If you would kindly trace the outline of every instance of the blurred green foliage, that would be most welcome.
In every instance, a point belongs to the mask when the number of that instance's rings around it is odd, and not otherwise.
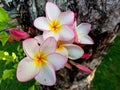
[[[110,49],[109,49],[108,53],[104,58],[101,64],[97,69],[95,76],[95,77],[92,83],[91,90],[120,90],[120,37],[117,37],[114,42]]]
[[[0,8],[0,40],[2,44],[2,45],[6,45],[5,44],[7,41],[9,37],[5,30],[5,29],[9,24],[8,25],[9,19],[9,17],[7,12],[1,7]]]
[[[1,7],[0,8],[0,30],[3,30],[6,26],[8,23],[9,17],[6,11]]]
[[[5,46],[0,45],[0,90],[29,90],[27,89],[32,90],[34,90],[35,88],[35,80],[32,80],[28,82],[24,82],[24,83],[18,81],[16,77],[16,70],[18,62],[22,59],[25,55],[22,48],[21,42],[15,42],[13,43],[6,43]],[[36,89],[38,90],[39,90],[41,89]]]

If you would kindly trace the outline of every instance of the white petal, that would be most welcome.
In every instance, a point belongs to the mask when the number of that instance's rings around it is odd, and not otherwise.
[[[67,24],[67,25],[72,24],[73,24],[74,20],[74,13],[71,11],[67,11],[65,12],[61,12],[59,18],[60,22],[62,25]]]
[[[40,45],[44,40],[42,35],[39,35],[34,37],[39,43]]]
[[[68,52],[66,48],[64,47],[63,47],[59,49],[56,49],[56,52],[61,54],[67,57],[68,57]]]
[[[45,17],[39,17],[35,19],[34,22],[34,26],[38,29],[44,31],[48,31],[49,30],[48,21]]]
[[[43,36],[44,40],[48,38],[49,37],[54,37],[58,42],[59,36],[59,34],[55,34],[50,31],[45,31],[47,32],[43,32]]]
[[[76,45],[72,44],[65,44],[66,49],[67,47],[68,53],[68,57],[71,59],[75,60],[81,57],[84,53],[83,49],[80,47]]]
[[[55,71],[52,65],[48,63],[44,66],[42,68],[41,66],[40,72],[35,78],[40,84],[45,85],[51,86],[55,84],[56,80]]]
[[[78,34],[88,34],[90,32],[91,28],[91,24],[87,23],[82,23],[78,25],[76,30]]]
[[[58,6],[51,2],[47,2],[46,7],[46,13],[47,17],[51,20],[53,20],[57,19],[60,13],[60,8],[59,10]]]
[[[67,26],[63,26],[61,31],[60,32],[60,40],[63,41],[69,41],[73,39],[74,37],[74,33],[72,29]]]
[[[81,44],[94,44],[93,40],[92,40],[90,36],[89,38],[89,36],[84,34],[80,34],[78,37],[78,42]]]
[[[31,59],[27,57],[25,58],[21,61],[19,63],[17,69],[17,79],[22,82],[28,81],[34,78],[39,72],[39,68],[36,67],[33,61],[32,59],[31,61]]]
[[[37,44],[39,43],[36,39],[32,38],[30,38],[23,41],[23,49],[27,56],[31,57],[32,58],[33,58],[35,54],[39,52],[40,46]]]
[[[66,59],[68,58],[58,53],[53,53],[49,55],[48,56],[48,62],[50,62],[55,68],[55,70],[58,70],[64,67],[67,62],[68,59]]]
[[[56,41],[53,37],[50,37],[48,38],[42,43],[40,47],[40,51],[42,51],[46,53],[47,54],[49,54],[55,51],[56,49],[57,42]]]

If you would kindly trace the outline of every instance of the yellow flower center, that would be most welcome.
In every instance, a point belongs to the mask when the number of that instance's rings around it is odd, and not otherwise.
[[[34,56],[34,62],[37,67],[46,65],[47,60],[48,58],[45,53],[46,52],[42,52],[42,50],[40,53],[36,53]]]
[[[49,28],[52,32],[56,34],[60,31],[62,27],[59,21],[57,20],[52,20],[49,24]]]
[[[58,41],[57,44],[57,49],[58,51],[63,49],[63,46],[64,42],[60,41]]]

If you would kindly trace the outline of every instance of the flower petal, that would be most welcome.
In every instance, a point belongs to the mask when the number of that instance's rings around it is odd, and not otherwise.
[[[39,43],[40,45],[44,40],[42,35],[39,35],[34,37]]]
[[[48,31],[49,30],[48,21],[45,17],[39,17],[35,19],[34,22],[34,26],[38,29],[44,31]]]
[[[65,67],[69,69],[73,69],[72,68],[71,64],[67,63],[66,63]]]
[[[80,70],[85,71],[83,72],[91,73],[92,71],[88,68],[85,66],[81,65],[78,63],[72,62],[74,61],[69,61],[69,62]]]
[[[90,32],[91,28],[91,24],[87,23],[82,23],[78,25],[76,30],[78,34],[88,34]]]
[[[45,85],[51,86],[55,84],[56,80],[55,71],[52,65],[48,63],[44,66],[42,68],[41,66],[40,72],[35,78],[40,84]]]
[[[20,39],[25,39],[29,37],[30,35],[22,30],[16,30],[12,29],[10,30],[9,30],[12,35]]]
[[[90,73],[92,72],[90,69],[85,66],[78,64],[76,64],[76,67],[81,70],[85,72]]]
[[[90,36],[89,38],[89,36],[84,34],[80,34],[79,36],[78,34],[78,43],[83,44],[94,44],[93,40],[92,40]]]
[[[36,67],[33,61],[34,60],[29,59],[31,58],[26,57],[21,61],[19,63],[17,69],[17,79],[22,82],[28,81],[34,78],[39,72],[39,68]]]
[[[60,32],[60,40],[63,41],[68,41],[73,39],[74,37],[74,33],[72,29],[67,26],[63,26],[61,31]]]
[[[68,56],[69,58],[74,60],[80,58],[84,53],[83,49],[80,47],[76,45],[72,44],[65,44],[64,46],[67,48],[68,52]]]
[[[55,51],[56,49],[57,42],[56,41],[53,37],[50,37],[48,38],[42,43],[40,47],[40,51],[42,51],[46,53],[47,54],[49,54]]]
[[[61,54],[67,57],[68,57],[68,51],[67,50],[64,46],[62,47],[59,49],[60,48],[56,49],[56,52]]]
[[[59,10],[58,6],[51,2],[47,2],[46,7],[46,16],[51,20],[53,20],[57,19],[60,13],[60,8]]]
[[[53,54],[49,54],[48,57],[48,62],[52,64],[55,68],[55,70],[58,70],[64,67],[67,62],[68,59],[66,59],[68,58],[58,53],[51,53]]]
[[[87,59],[91,57],[91,54],[89,54],[85,53],[81,58]]]
[[[54,37],[58,42],[59,36],[59,34],[55,34],[50,31],[45,31],[47,32],[43,32],[43,36],[44,40],[48,38],[49,37]]]
[[[74,13],[71,11],[67,11],[65,12],[61,12],[59,18],[60,22],[62,25],[67,24],[67,25],[72,24],[73,24],[74,20]]]
[[[31,57],[32,59],[34,57],[35,53],[38,53],[40,48],[41,47],[37,44],[39,43],[36,39],[32,38],[30,38],[23,41],[23,49],[27,56]]]

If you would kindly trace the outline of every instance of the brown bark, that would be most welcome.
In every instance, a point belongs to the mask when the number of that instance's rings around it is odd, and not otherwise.
[[[87,53],[91,53],[92,55],[92,57],[88,59],[80,59],[75,61],[78,62],[88,67],[92,70],[95,71],[96,68],[100,63],[104,55],[106,55],[108,49],[120,29],[120,1],[118,0],[48,0],[55,3],[59,6],[62,11],[69,10],[71,10],[77,14],[77,20],[78,24],[85,22],[91,23],[92,27],[92,29],[89,35],[91,36],[94,41],[94,45],[86,45],[84,48],[85,52]],[[90,75],[79,70],[75,68],[71,70],[69,70],[66,68],[63,69],[57,72],[57,80],[56,85],[52,86],[53,87],[42,86],[44,90],[86,90],[90,89],[90,83],[91,79],[94,75],[94,73],[93,73]],[[27,30],[28,27],[33,27],[33,22],[36,17],[45,15],[45,9],[44,11],[45,3],[48,1],[46,0],[23,0],[21,8],[16,12],[19,12],[20,16],[19,17],[20,23],[23,27],[23,28]],[[18,7],[20,3],[15,5]],[[21,2],[19,0],[17,1]]]

